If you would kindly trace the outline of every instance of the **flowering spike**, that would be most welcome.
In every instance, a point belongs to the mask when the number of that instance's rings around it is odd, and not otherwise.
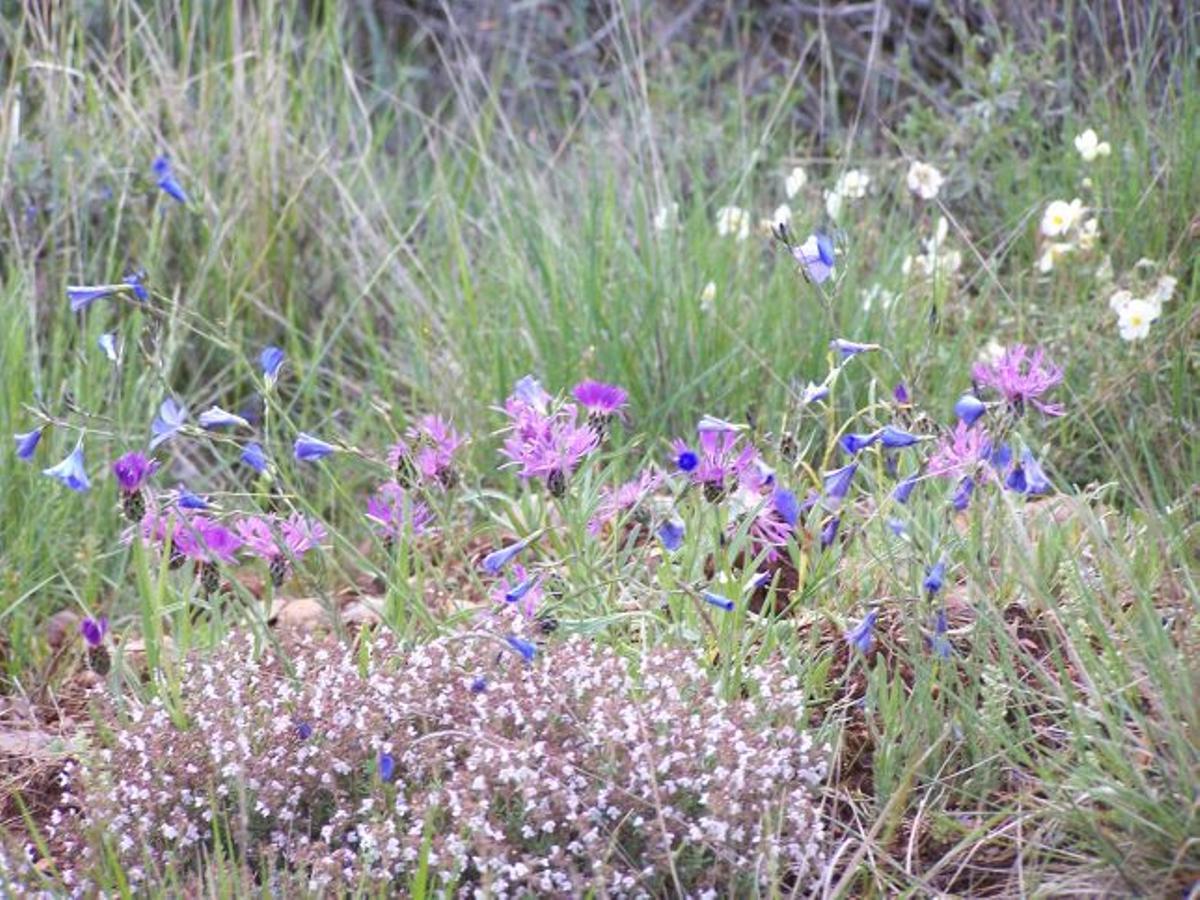
[[[40,426],[26,433],[17,433],[13,435],[16,446],[16,453],[19,459],[26,462],[31,461],[42,436],[44,426]]]
[[[82,493],[90,490],[90,483],[85,470],[82,437],[75,448],[68,456],[55,466],[43,470],[43,474],[54,478],[71,490]]]
[[[978,363],[972,370],[973,378],[978,384],[992,388],[1002,395],[1011,408],[1018,414],[1022,414],[1029,403],[1049,416],[1061,416],[1066,410],[1061,404],[1046,404],[1040,397],[1063,380],[1063,370],[1046,360],[1044,352],[1040,347],[1031,351],[1024,344],[1018,344],[1006,349],[994,363]]]

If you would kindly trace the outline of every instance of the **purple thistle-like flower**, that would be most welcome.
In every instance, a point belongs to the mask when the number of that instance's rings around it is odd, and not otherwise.
[[[986,405],[971,393],[964,393],[954,405],[954,412],[960,421],[964,422],[968,427],[973,425],[986,411]]]
[[[607,525],[624,515],[634,510],[661,485],[663,478],[661,474],[648,469],[642,471],[637,477],[616,487],[604,486],[595,513],[588,523],[588,532],[594,536],[600,534]]]
[[[366,515],[380,535],[386,538],[401,539],[408,534],[419,535],[430,531],[434,516],[427,505],[407,495],[403,487],[394,481],[382,485],[374,496],[368,498]]]
[[[678,550],[682,545],[685,535],[685,526],[683,522],[673,519],[663,521],[656,532],[665,549],[671,552]]]
[[[835,257],[833,241],[826,235],[818,232],[809,236],[803,244],[792,246],[790,251],[807,279],[815,284],[822,284],[835,273]]]
[[[243,540],[227,528],[214,520],[201,515],[181,516],[172,536],[174,549],[185,556],[199,562],[210,563],[222,562],[231,563],[235,561],[236,552],[243,545]]]
[[[294,444],[294,456],[298,461],[311,462],[320,460],[337,451],[336,446],[306,433],[302,432],[297,435]]]
[[[846,642],[864,654],[868,653],[875,643],[874,631],[878,616],[877,611],[872,610],[864,617],[862,621],[845,635]]]
[[[174,176],[168,156],[160,155],[152,162],[152,170],[155,177],[157,186],[164,192],[181,204],[186,205],[189,199],[187,194]]]
[[[458,450],[465,444],[465,440],[447,420],[437,415],[424,415],[406,430],[404,439],[397,442],[390,450],[387,457],[388,464],[394,470],[399,471],[407,464],[427,485],[444,488],[454,481],[455,456]]]
[[[599,446],[599,437],[595,430],[577,423],[578,410],[571,406],[548,412],[526,403],[514,394],[506,404],[506,412],[509,416],[508,435],[500,452],[519,467],[518,474],[523,480],[541,478],[553,494],[559,497],[565,490],[566,480],[584,458]]]
[[[85,617],[80,624],[80,633],[89,647],[94,648],[100,647],[108,630],[109,624],[107,616],[101,616],[97,618]]]
[[[496,575],[518,554],[540,536],[540,532],[536,532],[527,537],[504,547],[485,556],[481,563],[482,567],[488,574]]]
[[[160,406],[159,413],[151,425],[152,436],[148,446],[152,450],[172,437],[182,429],[187,419],[187,409],[168,396]]]
[[[573,388],[573,395],[589,414],[598,414],[602,416],[622,415],[627,405],[628,396],[626,391],[619,387],[593,380],[585,380]]]
[[[938,562],[927,568],[924,580],[922,586],[928,596],[932,597],[938,593],[943,587],[945,576],[945,561],[939,560]]]
[[[26,433],[17,433],[13,435],[16,447],[17,458],[27,462],[31,461],[44,431],[44,426],[40,426]]]
[[[260,355],[260,363],[263,374],[265,380],[272,383],[277,379],[279,370],[285,359],[285,352],[277,346],[269,345],[263,349]]]
[[[728,612],[734,611],[735,606],[734,600],[709,590],[701,591],[701,597],[704,602]]]
[[[1063,370],[1049,362],[1041,348],[1036,348],[1031,352],[1024,344],[1018,344],[1006,349],[999,359],[992,363],[980,363],[973,366],[972,374],[975,381],[1000,393],[1018,413],[1022,413],[1028,404],[1032,404],[1046,415],[1057,416],[1064,414],[1065,408],[1060,404],[1046,404],[1040,397],[1063,380]]]
[[[261,474],[267,470],[269,464],[261,444],[254,442],[249,442],[244,446],[240,457],[240,461],[246,464],[257,472]]]
[[[979,464],[987,459],[991,451],[991,442],[987,433],[983,428],[974,429],[966,422],[960,420],[951,434],[944,437],[930,458],[928,467],[930,475],[947,478],[959,478],[975,471]]]
[[[838,508],[848,492],[858,467],[858,462],[852,462],[847,465],[827,473],[823,476],[824,497],[828,508],[834,509]]]
[[[151,459],[136,450],[125,454],[113,462],[112,469],[122,491],[128,494],[133,493],[141,489],[147,480],[157,471],[159,464],[157,460]]]
[[[198,424],[208,430],[231,426],[251,427],[249,422],[244,418],[214,405],[198,416]]]
[[[80,439],[73,451],[57,465],[43,470],[43,474],[56,479],[65,486],[74,491],[82,493],[90,490],[90,482],[86,473],[83,451],[82,439]]]
[[[687,473],[692,483],[703,486],[708,499],[719,499],[730,486],[742,477],[758,458],[757,452],[752,445],[739,446],[741,438],[740,429],[711,427],[717,420],[703,420],[698,435],[698,452],[696,456],[696,465]],[[683,443],[676,440],[676,447],[680,456],[687,452]]]
[[[528,641],[514,635],[510,635],[506,637],[506,643],[522,657],[526,664],[532,664],[536,654],[536,649],[535,645]]]
[[[310,550],[318,546],[328,536],[324,525],[299,513],[295,513],[286,520],[275,516],[246,516],[235,522],[235,529],[249,552],[269,562],[279,559],[290,560],[300,558]]]

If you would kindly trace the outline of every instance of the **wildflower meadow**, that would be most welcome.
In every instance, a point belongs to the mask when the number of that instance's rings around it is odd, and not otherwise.
[[[10,443],[0,455],[0,892],[4,897],[851,897],[1200,896],[1200,13],[1192,2],[553,3],[81,2],[0,4],[0,431]]]

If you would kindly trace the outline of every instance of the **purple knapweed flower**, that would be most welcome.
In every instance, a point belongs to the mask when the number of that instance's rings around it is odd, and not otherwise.
[[[26,433],[17,433],[13,435],[16,447],[17,458],[27,462],[31,461],[42,436],[45,426],[40,426]]]
[[[431,415],[422,416],[406,430],[404,439],[397,441],[390,450],[387,457],[388,464],[396,472],[400,480],[406,482],[418,479],[424,484],[444,489],[453,486],[458,478],[455,466],[455,456],[466,441],[443,416]]]
[[[164,192],[181,204],[186,205],[189,199],[187,194],[174,176],[170,162],[166,155],[160,155],[152,162],[152,170],[155,177],[157,186]]]
[[[119,361],[119,357],[116,345],[116,332],[107,332],[100,335],[97,341],[97,344],[111,362],[115,363]]]
[[[560,497],[565,493],[567,480],[582,460],[599,446],[599,437],[593,428],[577,425],[578,410],[572,405],[550,412],[546,411],[539,405],[528,404],[515,394],[506,402],[506,412],[510,420],[506,438],[500,452],[514,464],[519,466],[518,474],[523,480],[542,479],[553,496]]]
[[[338,447],[301,431],[297,436],[294,443],[294,456],[299,461],[310,462],[320,460],[337,451]]]
[[[82,437],[72,452],[57,465],[43,470],[43,474],[54,478],[70,489],[77,492],[87,492],[90,488],[90,482],[86,473],[84,459]]]
[[[728,612],[734,611],[735,606],[734,600],[709,590],[701,591],[701,597],[704,602]]]
[[[823,475],[823,494],[827,508],[838,509],[848,492],[858,467],[858,462],[852,462],[847,465]]]
[[[430,531],[434,515],[427,505],[407,494],[404,488],[396,482],[389,482],[382,485],[374,495],[368,498],[366,515],[382,538],[397,540],[409,535],[419,535]]]
[[[616,487],[605,486],[602,490],[595,513],[589,521],[587,527],[591,536],[599,535],[610,523],[631,512],[639,509],[640,505],[661,485],[664,476],[652,470],[646,468],[637,477]]]
[[[576,385],[572,394],[589,416],[606,420],[615,415],[623,416],[627,404],[628,396],[626,391],[617,386],[593,380],[586,380]]]
[[[107,616],[101,616],[97,618],[87,617],[80,622],[80,633],[89,647],[94,649],[100,647],[108,630],[109,624]]]
[[[983,428],[975,429],[960,419],[953,432],[943,438],[929,460],[929,474],[936,477],[957,478],[975,471],[979,464],[987,459],[991,451],[991,443],[987,433]]]
[[[681,548],[685,535],[685,526],[683,522],[675,519],[670,519],[661,523],[657,531],[658,538],[667,551],[673,552]]]
[[[279,370],[285,359],[285,352],[277,346],[269,345],[263,349],[260,355],[260,363],[264,378],[269,385],[277,381]]]
[[[214,405],[198,416],[198,423],[204,428],[209,430],[219,428],[232,426],[251,427],[249,422],[244,418]]]
[[[269,464],[262,447],[258,442],[249,442],[244,446],[239,460],[261,474],[267,470]]]
[[[1046,360],[1044,352],[1040,347],[1031,352],[1024,344],[1018,344],[1006,349],[999,359],[992,363],[980,363],[973,366],[972,375],[977,384],[996,390],[1018,414],[1023,413],[1027,405],[1031,404],[1045,414],[1051,416],[1060,416],[1066,411],[1062,404],[1046,404],[1040,397],[1063,380],[1063,370]]]
[[[973,425],[986,411],[986,405],[974,395],[970,393],[964,393],[955,404],[954,411],[959,420],[965,423],[968,427]]]
[[[184,427],[187,419],[187,410],[169,396],[160,406],[159,413],[151,425],[152,435],[148,448],[152,450],[175,435]]]
[[[845,634],[846,642],[864,654],[868,653],[875,643],[874,631],[878,616],[878,612],[872,609],[859,624]]]
[[[830,348],[836,351],[845,359],[864,353],[881,349],[880,345],[872,343],[862,343],[839,338],[833,339],[830,343]]]
[[[835,255],[833,241],[824,233],[818,232],[810,235],[802,244],[790,247],[790,251],[807,279],[812,283],[821,284],[828,280],[835,272]]]
[[[286,520],[276,516],[244,516],[235,523],[235,528],[247,551],[269,562],[280,560],[298,560],[310,550],[318,546],[328,536],[324,525],[299,513],[295,513]]]
[[[484,556],[481,564],[483,569],[489,574],[496,575],[518,554],[540,536],[540,531]]]
[[[518,653],[527,664],[531,664],[535,658],[536,652],[536,646],[530,642],[514,635],[510,635],[506,637],[506,642],[512,649]]]
[[[136,450],[122,456],[113,462],[112,469],[122,491],[127,494],[132,494],[140,490],[151,476],[157,471],[159,464],[157,460],[151,459]]]
[[[706,499],[713,503],[719,501],[730,487],[739,480],[758,458],[757,452],[752,445],[739,446],[741,438],[740,427],[716,427],[720,420],[704,419],[698,433],[698,452],[696,456],[696,465],[687,473],[692,483],[703,487]],[[686,444],[676,440],[677,455],[681,457],[687,452]]]
[[[928,597],[933,597],[942,589],[945,577],[945,562],[940,560],[926,569],[925,577],[923,581],[922,586]]]
[[[243,540],[233,532],[214,520],[198,514],[189,516],[181,516],[172,537],[174,549],[181,554],[202,563],[234,562],[237,550],[242,546]]]

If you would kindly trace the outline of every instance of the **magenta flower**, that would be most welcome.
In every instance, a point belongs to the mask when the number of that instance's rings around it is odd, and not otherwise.
[[[157,471],[159,464],[157,460],[152,459],[137,451],[133,451],[122,456],[114,461],[112,468],[122,491],[127,494],[132,494],[140,490],[151,476]]]
[[[397,442],[389,451],[387,459],[390,466],[406,482],[418,477],[425,484],[448,488],[457,481],[455,458],[457,451],[465,444],[465,440],[447,420],[437,415],[425,415],[406,430],[404,439]]]
[[[607,486],[602,489],[600,499],[595,513],[587,526],[590,534],[597,535],[611,522],[634,510],[662,484],[663,476],[651,470],[643,470],[637,477],[614,488]]]
[[[182,515],[177,524],[173,537],[173,546],[176,551],[184,556],[203,563],[234,562],[236,552],[244,543],[242,539],[219,523],[205,516],[196,515],[188,517]]]
[[[607,427],[608,421],[615,415],[623,417],[629,395],[620,387],[592,380],[586,380],[577,385],[573,391],[574,397],[587,411],[589,424],[603,435]]]
[[[793,536],[800,511],[799,504],[794,495],[787,491],[781,491],[759,503],[748,531],[752,546],[752,551],[755,557],[765,552],[765,559],[769,564],[779,560],[781,556],[780,550],[786,547]],[[737,523],[733,521],[728,529],[731,536],[737,529]]]
[[[299,559],[310,550],[318,546],[328,535],[323,523],[295,512],[290,518],[251,516],[244,517],[235,523],[235,528],[246,549],[255,555],[271,563],[279,559]]]
[[[552,411],[544,406],[541,395],[532,394],[537,402],[528,402],[515,391],[506,402],[505,411],[509,418],[506,437],[500,452],[519,468],[518,475],[524,480],[536,478],[542,479],[553,496],[561,496],[565,493],[567,480],[579,463],[599,445],[599,438],[594,429],[577,424],[578,409],[571,405]],[[527,386],[525,394],[531,395]]]
[[[80,633],[89,647],[94,649],[100,647],[108,630],[108,620],[105,615],[98,618],[85,617],[80,624]]]
[[[973,428],[965,420],[960,420],[951,434],[943,438],[929,460],[928,473],[933,476],[957,479],[974,472],[978,465],[989,458],[991,451],[991,441],[986,431],[982,427]]]
[[[972,371],[973,378],[980,385],[989,387],[1000,393],[1016,412],[1023,413],[1027,404],[1032,404],[1046,415],[1058,416],[1066,412],[1063,404],[1046,404],[1039,398],[1063,380],[1063,370],[1046,360],[1043,349],[1037,348],[1031,352],[1024,344],[1018,344],[1006,349],[997,362],[976,364]]]
[[[382,538],[396,540],[408,534],[417,535],[430,531],[433,515],[428,506],[413,498],[407,497],[404,488],[395,482],[389,482],[382,485],[372,497],[368,498],[366,515]]]
[[[757,460],[757,452],[751,444],[740,446],[741,434],[730,428],[709,428],[702,421],[698,436],[698,449],[692,452],[680,441],[676,441],[676,448],[682,458],[685,452],[695,455],[696,463],[687,473],[692,483],[703,487],[706,499],[712,502],[719,502],[727,492]]]

